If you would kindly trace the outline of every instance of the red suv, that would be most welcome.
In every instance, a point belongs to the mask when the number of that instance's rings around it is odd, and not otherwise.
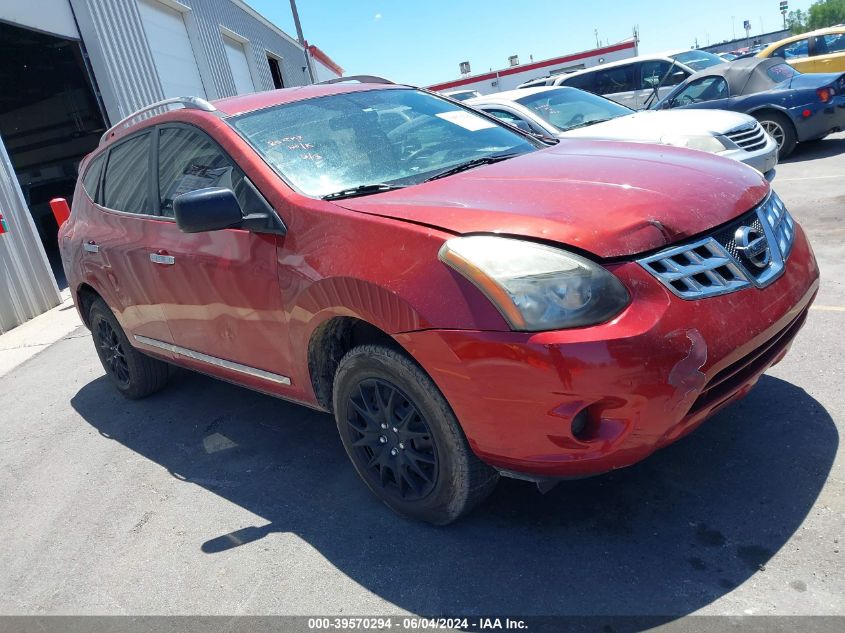
[[[400,513],[442,525],[454,520],[488,495],[500,474],[548,485],[556,479],[596,474],[629,465],[689,432],[719,408],[748,392],[764,371],[783,357],[803,323],[818,286],[818,268],[804,233],[762,176],[741,164],[702,152],[637,143],[567,140],[552,145],[447,98],[410,87],[371,82],[308,86],[207,102],[195,98],[164,102],[115,126],[83,164],[70,219],[60,230],[61,249],[70,287],[106,372],[123,395],[138,399],[164,387],[175,364],[334,414],[342,441],[359,476],[382,501]]]

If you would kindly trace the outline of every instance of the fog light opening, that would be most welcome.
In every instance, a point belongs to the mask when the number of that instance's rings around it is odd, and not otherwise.
[[[577,439],[583,439],[589,422],[589,414],[587,408],[583,409],[572,418],[571,427],[572,436]]]

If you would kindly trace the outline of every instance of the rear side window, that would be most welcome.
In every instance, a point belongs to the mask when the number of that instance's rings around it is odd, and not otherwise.
[[[845,52],[845,32],[822,35],[815,37],[815,55],[821,55]]]
[[[591,92],[595,92],[594,85],[595,87],[595,73],[584,73],[586,74],[572,76],[561,81],[561,85],[563,85]]]
[[[90,162],[86,171],[83,177],[83,187],[90,198],[95,201],[99,201],[98,196],[98,191],[101,173],[105,158],[105,153],[96,157]]]
[[[595,92],[600,95],[620,93],[633,91],[637,89],[638,79],[636,76],[637,64],[632,64],[628,65],[603,69],[595,73]]]
[[[149,157],[151,134],[145,133],[113,147],[110,151],[103,184],[102,198],[104,206],[110,209],[136,214],[147,213],[151,211],[148,194],[150,189]]]
[[[168,127],[160,130],[158,167],[159,171],[159,205],[161,214],[167,217],[174,217],[173,202],[176,197],[187,192],[210,187],[221,187],[231,189],[236,195],[244,212],[248,213],[262,210],[263,202],[252,185],[230,157],[212,140],[202,132],[185,127]]]

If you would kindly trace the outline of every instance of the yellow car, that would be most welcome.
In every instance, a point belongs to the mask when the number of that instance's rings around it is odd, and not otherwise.
[[[787,38],[770,45],[758,53],[755,57],[779,57],[784,59],[791,65],[802,73],[822,73],[845,72],[845,26],[838,26],[821,29]]]

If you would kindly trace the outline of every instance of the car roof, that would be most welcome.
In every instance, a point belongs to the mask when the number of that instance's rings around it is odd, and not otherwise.
[[[363,83],[336,83],[334,84],[318,84],[259,92],[214,100],[210,102],[223,116],[233,116],[265,108],[312,98],[333,95],[377,90],[409,88],[408,86],[389,84]]]
[[[767,45],[761,52],[765,52],[771,49],[777,48],[782,45],[808,38],[810,36],[840,33],[845,33],[845,27],[841,26],[836,26],[826,27],[802,33],[797,35],[793,35],[771,43]]]
[[[671,55],[675,55],[679,53],[687,52],[687,49],[671,50],[666,53],[662,53],[646,55],[640,55],[610,62],[605,63],[595,66],[560,75],[562,77],[570,77],[596,71],[605,68],[610,68],[643,61],[668,59],[671,60]]]
[[[481,103],[487,101],[501,100],[502,101],[516,101],[520,98],[534,94],[554,90],[559,90],[567,87],[561,86],[535,86],[537,87],[524,88],[488,94],[468,100],[464,103],[471,105],[475,103]]]
[[[771,67],[787,63],[782,58],[768,58],[748,57],[709,67],[693,74],[684,83],[688,84],[701,78],[711,76],[721,76],[727,81],[730,95],[739,95],[750,94],[767,90],[781,82],[773,80],[767,72]]]

